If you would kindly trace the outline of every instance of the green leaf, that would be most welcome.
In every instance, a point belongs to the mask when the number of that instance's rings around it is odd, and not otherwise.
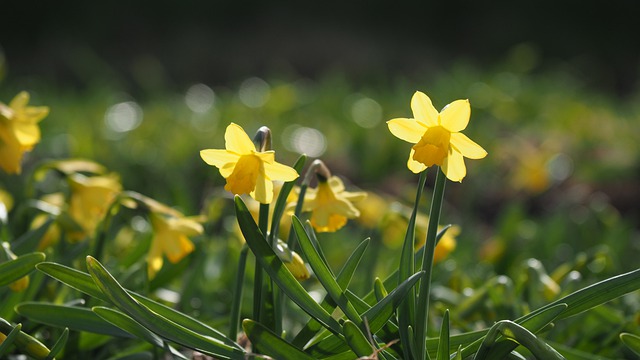
[[[314,301],[307,292],[293,276],[267,243],[265,237],[259,229],[246,206],[240,197],[236,195],[235,200],[237,218],[242,232],[247,244],[255,255],[258,262],[267,272],[275,283],[282,289],[284,293],[302,309],[328,329],[341,337],[341,327],[336,320],[332,318],[330,314]]]
[[[450,347],[449,340],[450,336],[449,325],[449,310],[447,309],[443,316],[440,333],[437,356],[436,359],[439,360],[449,360],[449,351]]]
[[[540,312],[557,305],[563,303],[567,304],[568,308],[557,317],[561,319],[573,316],[614,299],[618,297],[636,290],[640,289],[640,269],[634,271],[619,275],[602,281],[574,292],[564,297],[538,309],[529,314],[522,317],[517,320],[521,320],[535,316]]]
[[[628,333],[621,333],[620,336],[621,341],[632,351],[637,355],[640,356],[640,336],[638,336]]]
[[[60,353],[64,348],[68,339],[69,335],[69,330],[68,328],[64,328],[63,332],[54,345],[46,359],[46,360],[50,360],[54,359],[56,355]]]
[[[278,197],[274,206],[272,217],[271,232],[271,236],[277,238],[278,230],[281,220],[287,205],[287,199],[290,193],[294,186],[297,179],[292,181],[286,182],[283,184]],[[300,174],[306,162],[307,156],[303,154],[298,158],[293,167]]]
[[[109,303],[113,302],[100,290],[89,274],[60,264],[48,262],[44,262],[37,265],[36,268],[46,274],[64,283],[68,286],[86,294]],[[138,301],[151,310],[174,322],[203,335],[209,336],[219,340],[230,346],[234,346],[239,348],[239,346],[219,331],[189,316],[136,293],[127,290],[128,293]]]
[[[130,296],[127,292],[97,260],[90,256],[87,256],[87,267],[91,276],[104,294],[119,308],[149,330],[164,338],[190,348],[198,350],[209,355],[222,357],[230,359],[244,359],[245,352],[237,347],[232,347],[225,344],[216,339],[204,336],[180,325],[154,312]]]
[[[376,297],[376,300],[379,301],[381,300],[388,295],[388,293],[383,283],[380,279],[380,278],[376,277],[374,281],[374,293]],[[410,298],[409,295],[408,298]]]
[[[26,302],[18,305],[15,309],[17,313],[27,318],[36,322],[56,327],[67,327],[75,331],[85,331],[100,334],[122,337],[130,337],[129,334],[105,321],[90,310],[85,308],[73,306],[59,305],[36,302]]]
[[[556,304],[555,306],[546,308],[544,311],[540,312],[535,316],[516,320],[515,323],[527,329],[533,333],[537,333],[558,317],[566,310],[567,306],[566,304]],[[497,356],[505,356],[515,349],[517,346],[516,342],[506,341],[496,345],[496,349],[494,354]],[[484,340],[483,337],[473,342],[462,349],[462,356],[465,358],[475,352],[479,349]]]
[[[110,299],[100,290],[89,274],[54,262],[43,262],[35,266],[38,270],[54,278],[72,288],[88,295],[106,302],[111,303]]]
[[[500,337],[514,341],[526,348],[538,359],[561,360],[566,359],[554,349],[527,329],[509,320],[504,320],[498,322],[492,326],[475,356],[474,359],[479,360],[504,358],[505,356],[499,348],[497,352],[494,352],[494,345],[499,345]]]
[[[300,220],[295,215],[292,218],[293,227],[298,239],[299,244],[304,255],[318,279],[334,302],[337,304],[347,317],[350,320],[361,326],[362,320],[357,312],[349,302],[344,293],[343,290],[334,277],[332,272],[320,256],[313,245],[310,238]]]
[[[41,240],[51,225],[55,220],[52,218],[50,218],[37,228],[29,231],[25,233],[11,243],[12,251],[17,254],[22,254],[33,251],[33,249],[36,249]]]
[[[370,241],[369,239],[364,239],[358,246],[349,257],[336,277],[338,283],[343,290],[346,290],[359,264]],[[312,317],[291,342],[295,346],[302,347],[306,345],[316,333],[322,329],[322,325],[314,319]],[[328,312],[331,313],[335,308],[337,306],[330,296],[326,295],[320,305]]]
[[[386,297],[372,307],[362,313],[362,318],[368,318],[369,331],[375,335],[383,326],[387,325],[390,318],[399,304],[404,298],[408,292],[418,281],[424,275],[423,271],[415,274],[401,284]],[[309,347],[308,350],[311,355],[317,357],[325,356],[327,354],[335,354],[346,350],[345,343],[334,337],[330,337]],[[367,305],[353,293],[347,290],[346,294],[354,304],[357,300],[362,304]]]
[[[3,342],[0,343],[0,358],[3,358],[4,354],[8,351],[10,347],[17,338],[18,334],[21,332],[22,324],[17,324],[7,335],[6,333],[6,337]]]
[[[244,330],[252,344],[257,345],[264,354],[273,357],[274,359],[291,360],[311,360],[315,359],[281,338],[262,325],[250,319],[245,319],[242,324]]]
[[[19,256],[16,258],[0,264],[0,286],[7,285],[27,275],[34,270],[35,266],[45,260],[45,254],[40,252],[35,252]]]
[[[343,333],[344,333],[346,342],[356,355],[360,357],[370,356],[374,351],[372,346],[357,325],[351,321],[346,320],[343,325]]]
[[[166,344],[163,339],[158,336],[144,327],[127,315],[117,310],[105,307],[97,306],[92,308],[92,311],[98,316],[110,324],[136,337],[144,340],[160,348],[164,349]],[[183,355],[171,347],[169,349],[173,356],[186,359]]]
[[[38,340],[30,335],[20,330],[15,337],[13,342],[21,352],[38,360],[44,360],[49,355],[50,351],[47,347]],[[11,333],[15,327],[5,320],[0,317],[0,332],[7,334]]]
[[[405,280],[415,273],[415,225],[421,197],[426,181],[426,170],[420,173],[414,206],[408,223],[402,249],[400,262],[397,274],[397,284]],[[415,327],[415,290],[412,289],[407,297],[407,301],[403,302],[398,308],[397,314],[399,327],[399,334],[402,344],[408,345],[410,340],[409,338],[408,329]],[[409,358],[414,357],[409,346],[405,346],[403,350],[405,358]]]

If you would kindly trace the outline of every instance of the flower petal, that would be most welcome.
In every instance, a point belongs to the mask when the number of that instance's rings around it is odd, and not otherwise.
[[[472,159],[481,159],[485,157],[487,153],[482,147],[470,139],[465,135],[461,133],[452,133],[451,135],[450,142],[451,146],[465,157]]]
[[[440,113],[440,121],[442,126],[451,132],[458,132],[466,128],[470,118],[471,108],[468,100],[456,100],[445,107]]]
[[[231,163],[235,164],[239,160],[240,156],[237,154],[221,149],[206,149],[200,151],[200,155],[203,160],[208,164],[216,167],[221,168],[227,164]]]
[[[9,104],[9,106],[15,110],[15,109],[19,109],[25,107],[29,101],[30,97],[29,93],[25,91],[22,91],[14,97]]]
[[[296,170],[288,166],[274,161],[273,163],[269,163],[263,162],[264,165],[265,175],[267,179],[271,180],[292,181],[298,178],[299,175]]]
[[[442,170],[448,179],[455,182],[461,182],[466,174],[466,169],[463,156],[459,153],[455,151],[450,151],[447,157],[446,157],[442,166]]]
[[[264,168],[262,168],[258,173],[254,190],[250,194],[250,196],[260,203],[264,204],[268,204],[272,202],[273,196],[273,185],[272,181],[265,177]]]
[[[415,151],[412,147],[407,164],[408,167],[412,172],[417,174],[423,171],[428,167],[422,163],[419,162],[414,160],[413,158]]]
[[[429,97],[425,94],[421,92],[417,91],[413,96],[411,102],[411,106],[415,119],[420,122],[429,127],[438,125],[438,112],[433,105]]]
[[[403,118],[396,118],[391,120],[387,121],[388,128],[392,134],[402,140],[412,143],[417,143],[428,128],[413,119]]]
[[[240,155],[249,154],[253,151],[257,151],[254,144],[242,127],[234,123],[230,123],[226,129],[225,134],[225,145],[226,149],[232,152],[236,153]]]

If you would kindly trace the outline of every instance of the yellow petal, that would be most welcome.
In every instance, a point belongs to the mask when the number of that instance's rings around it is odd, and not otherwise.
[[[243,129],[243,128],[238,125],[232,122],[227,128],[225,132],[225,145],[226,149],[230,151],[240,155],[249,154],[256,150],[255,145]]]
[[[455,151],[450,151],[448,155],[444,160],[444,162],[442,166],[442,170],[448,179],[455,182],[461,182],[466,174],[466,169],[463,156],[459,153]]]
[[[471,107],[468,100],[456,100],[445,107],[440,114],[440,121],[442,126],[451,132],[458,132],[466,128],[470,118]]]
[[[299,175],[296,170],[291,167],[285,165],[274,161],[273,163],[263,163],[266,176],[267,179],[274,180],[279,180],[287,182],[297,179]]]
[[[487,153],[482,147],[470,139],[465,135],[461,133],[452,133],[450,141],[451,146],[465,157],[472,159],[481,159],[485,157]]]
[[[22,108],[26,106],[29,100],[30,96],[28,92],[24,91],[22,91],[13,98],[9,104],[10,108],[17,109]]]
[[[27,118],[29,122],[36,123],[45,118],[49,113],[49,107],[45,106],[41,106],[33,107],[35,106],[31,106],[24,109],[23,115]]]
[[[164,250],[167,257],[171,263],[177,263],[194,250],[194,245],[185,235],[179,234],[171,241],[169,241],[164,244]]]
[[[226,150],[218,149],[206,149],[200,151],[200,155],[203,160],[208,164],[216,167],[221,168],[227,164],[232,163],[236,163],[239,159],[240,156],[238,154],[230,152]]]
[[[388,128],[392,134],[402,140],[412,143],[417,143],[428,128],[413,119],[401,118],[398,118],[387,121]]]
[[[257,201],[263,204],[268,204],[272,202],[273,196],[273,185],[271,181],[265,177],[263,168],[258,173],[255,186],[255,190],[250,193],[250,196],[254,198]]]
[[[417,91],[413,96],[411,102],[411,106],[415,119],[420,122],[429,127],[438,125],[438,112],[433,105],[429,97],[425,94],[421,92]]]
[[[158,271],[162,268],[163,262],[162,245],[161,241],[152,241],[151,247],[148,254],[147,259],[147,271],[149,279],[153,279]]]
[[[413,159],[415,152],[416,151],[412,148],[410,152],[409,158],[407,164],[408,167],[412,172],[417,174],[423,171],[427,168],[427,166]]]

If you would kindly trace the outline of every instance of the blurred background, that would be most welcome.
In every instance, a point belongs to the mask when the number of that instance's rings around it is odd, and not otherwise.
[[[437,109],[456,99],[470,98],[473,117],[465,133],[489,151],[487,159],[467,162],[469,175],[462,184],[448,184],[443,221],[461,225],[458,246],[448,266],[455,267],[456,261],[489,266],[495,274],[518,270],[522,261],[535,256],[551,269],[583,252],[600,256],[591,271],[603,275],[637,268],[640,185],[640,94],[638,84],[640,57],[636,20],[640,5],[632,1],[558,1],[517,2],[501,0],[490,3],[455,1],[343,2],[233,1],[127,1],[91,2],[71,0],[59,2],[14,1],[3,3],[0,30],[0,99],[6,103],[20,90],[30,91],[33,104],[51,106],[50,116],[42,122],[43,139],[26,161],[26,174],[41,160],[72,157],[92,158],[120,174],[126,189],[138,191],[192,214],[208,210],[205,199],[212,194],[222,195],[223,178],[197,156],[200,149],[224,147],[223,130],[232,121],[242,125],[250,135],[264,124],[273,130],[278,160],[291,165],[301,152],[323,160],[352,186],[381,196],[383,203],[411,204],[417,178],[405,166],[410,145],[390,135],[384,121],[396,117],[412,117],[409,100],[416,89],[428,93]],[[386,240],[382,251],[396,251],[399,243]],[[19,186],[6,176],[5,187]],[[339,232],[326,240],[345,238]],[[376,234],[369,228],[361,236]]]

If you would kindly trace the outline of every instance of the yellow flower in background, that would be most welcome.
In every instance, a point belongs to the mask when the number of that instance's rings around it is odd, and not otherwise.
[[[37,123],[47,116],[49,111],[48,107],[43,106],[39,107],[27,106],[29,99],[29,94],[23,91],[14,97],[8,106],[0,102],[0,167],[6,172],[10,174],[21,174],[21,161],[25,152],[32,150],[35,145],[40,141],[40,130]]]
[[[316,189],[309,188],[306,193],[303,209],[304,212],[312,211],[310,222],[316,231],[321,232],[335,232],[344,226],[348,219],[352,219],[358,217],[360,213],[353,203],[364,199],[368,195],[364,192],[347,192],[341,179],[332,175],[329,179],[318,177],[318,185]]]
[[[232,123],[227,127],[225,134],[225,149],[205,149],[200,152],[201,158],[208,164],[219,168],[220,173],[226,180],[225,190],[229,191],[234,194],[248,194],[260,203],[266,204],[271,203],[273,196],[273,186],[272,181],[278,180],[285,181],[293,181],[299,176],[295,169],[275,161],[275,152],[271,150],[265,151],[259,151],[244,130],[238,124]]]
[[[147,259],[148,263],[148,276],[151,280],[163,266],[163,257],[165,254],[171,263],[177,263],[194,250],[194,246],[188,237],[202,234],[204,230],[200,223],[190,218],[169,216],[160,213],[150,212],[150,220],[154,233]]]
[[[392,203],[389,210],[381,224],[381,228],[385,245],[394,249],[402,246],[409,220],[411,209],[397,203]],[[434,263],[444,260],[449,254],[455,250],[457,243],[456,237],[458,236],[461,230],[459,225],[452,225],[444,234],[436,246],[434,254]],[[428,229],[429,220],[429,216],[418,213],[416,219],[414,246],[416,251],[424,246]],[[445,227],[438,226],[438,233]]]
[[[97,226],[104,217],[107,211],[118,194],[122,191],[122,187],[119,177],[115,174],[111,174],[89,177],[76,173],[68,176],[71,192],[68,211],[70,215],[82,228],[84,232],[75,232],[69,233],[69,239],[77,241],[82,240],[85,236],[93,234]]]
[[[407,165],[412,172],[417,173],[424,171],[427,167],[436,165],[440,166],[449,180],[460,182],[466,176],[466,168],[464,162],[464,157],[472,159],[482,159],[488,154],[484,149],[460,132],[466,128],[470,118],[470,106],[468,100],[457,100],[449,104],[440,112],[435,109],[429,97],[421,92],[417,92],[412,97],[411,106],[415,118],[398,118],[387,121],[390,132],[395,136],[405,141],[415,144],[411,150]]]
[[[287,268],[297,280],[302,281],[306,280],[310,278],[310,274],[302,258],[297,253],[292,251],[291,254],[292,260],[287,262],[283,260],[283,262]]]

